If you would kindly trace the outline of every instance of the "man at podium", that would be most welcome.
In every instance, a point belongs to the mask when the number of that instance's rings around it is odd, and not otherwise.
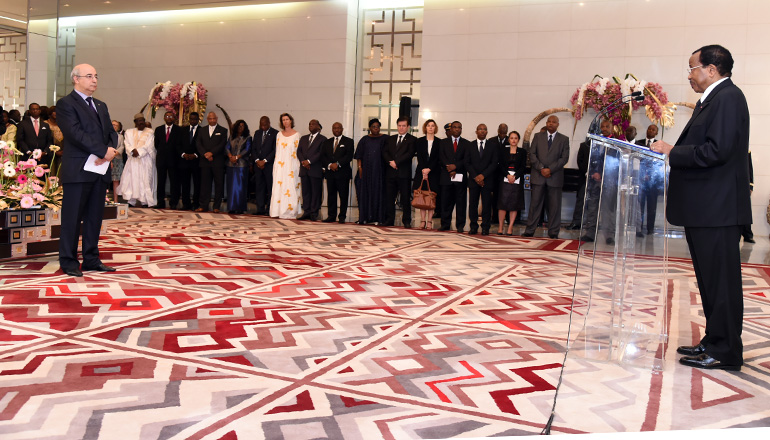
[[[693,346],[681,346],[676,350],[683,355],[679,362],[690,367],[710,369],[740,370],[743,361],[741,336],[743,315],[743,300],[739,246],[742,226],[751,223],[750,195],[748,169],[749,110],[743,93],[730,79],[734,62],[729,50],[719,45],[709,45],[696,50],[689,59],[688,79],[694,91],[703,94],[674,147],[661,140],[652,144],[652,150],[668,155],[671,169],[666,214],[669,222],[684,227],[701,297],[706,322],[705,333],[699,343]]]

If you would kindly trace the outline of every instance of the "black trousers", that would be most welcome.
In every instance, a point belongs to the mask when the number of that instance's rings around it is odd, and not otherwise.
[[[442,200],[441,201],[441,228],[450,228],[451,224],[452,212],[455,211],[456,215],[456,227],[458,230],[464,228],[466,222],[467,204],[467,188],[465,182],[455,182],[448,185],[441,185]]]
[[[328,218],[337,218],[337,199],[339,196],[340,205],[339,220],[344,221],[347,213],[350,183],[350,179],[338,178],[333,177],[329,178],[327,176],[327,212]]]
[[[575,225],[582,225],[583,209],[585,201],[586,184],[586,180],[582,179],[579,185],[576,195],[576,201],[573,213],[572,224]]]
[[[547,198],[548,226],[548,232],[549,236],[558,236],[561,225],[561,215],[562,189],[561,187],[542,185],[532,185],[530,206],[528,212],[528,219],[525,233],[529,234],[533,234],[538,226],[537,221],[539,217],[537,214],[541,212]]]
[[[181,192],[181,200],[184,209],[197,209],[200,205],[200,197],[201,179],[200,168],[196,166],[194,167],[177,168],[177,175]],[[192,182],[192,189],[191,186],[191,180]],[[191,194],[191,188],[192,190],[192,197]]]
[[[81,234],[81,220],[82,222],[82,247],[83,265],[92,267],[101,263],[99,256],[98,244],[104,209],[107,183],[100,179],[94,182],[82,183],[62,183],[63,193],[61,213],[61,228],[59,248],[59,262],[62,270],[81,268],[77,256],[78,241]]]
[[[470,224],[470,229],[473,231],[478,230],[479,225],[478,221],[479,213],[479,200],[482,206],[481,213],[482,222],[481,225],[482,231],[490,229],[491,222],[492,206],[491,200],[492,198],[492,182],[486,182],[484,187],[480,186],[473,181],[469,181],[468,191],[469,195],[468,206],[468,212]]]
[[[641,187],[641,193],[639,198],[641,218],[640,226],[642,226],[646,219],[647,226],[646,229],[648,233],[652,233],[654,231],[658,200],[660,185],[652,184],[646,184]],[[645,213],[645,205],[646,207],[646,216]]]
[[[400,195],[400,205],[402,209],[402,222],[404,225],[412,223],[412,208],[411,203],[412,189],[411,191],[412,179],[409,177],[396,177],[390,176],[386,177],[385,188],[384,225],[389,226],[395,224],[395,205],[397,195]]]
[[[743,365],[743,347],[741,338],[743,315],[743,298],[739,242],[741,235],[742,226],[725,226],[723,227],[685,227],[685,233],[694,267],[706,322],[705,333],[701,341],[710,356],[725,363],[733,365]]]
[[[157,177],[157,206],[160,208],[165,208],[166,186],[167,176],[170,182],[170,188],[169,207],[173,209],[177,207],[180,199],[180,188],[178,176],[178,170],[176,164],[167,160],[156,161]]]
[[[255,183],[255,196],[257,212],[265,212],[269,211],[270,202],[272,193],[273,175],[272,163],[265,165],[264,169],[260,169],[255,163],[253,169],[253,175]]]
[[[224,176],[225,172],[224,167],[218,166],[214,166],[210,167],[200,167],[201,178],[200,203],[200,208],[203,208],[206,212],[209,208],[209,203],[211,200],[212,179],[214,186],[214,195],[213,204],[211,209],[220,209],[224,193]]]
[[[305,214],[309,214],[313,218],[317,218],[319,214],[322,199],[323,179],[322,177],[301,176],[302,198],[302,208]]]

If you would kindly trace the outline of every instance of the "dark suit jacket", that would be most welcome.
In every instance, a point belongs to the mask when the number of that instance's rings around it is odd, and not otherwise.
[[[354,154],[354,143],[352,139],[341,135],[337,151],[334,153],[334,136],[325,140],[321,147],[321,162],[326,169],[325,176],[328,179],[332,178],[337,179],[350,180],[352,176],[351,162]],[[337,171],[332,171],[328,166],[333,163],[339,164]]]
[[[156,151],[156,163],[165,163],[170,166],[175,167],[179,161],[183,160],[178,153],[185,136],[189,139],[188,130],[172,123],[168,143],[166,140],[166,123],[155,129],[154,136],[154,144]]]
[[[452,183],[450,175],[446,168],[447,165],[452,164],[456,166],[455,171],[459,174],[466,175],[465,160],[465,156],[470,146],[470,142],[462,137],[458,139],[458,147],[456,153],[454,150],[453,139],[451,136],[440,141],[440,168],[441,170],[440,185],[448,185]],[[463,184],[466,184],[467,176],[463,177]]]
[[[484,141],[484,147],[483,156],[479,154],[478,140],[474,140],[470,145],[465,156],[465,166],[468,173],[469,185],[471,181],[475,185],[475,179],[479,174],[483,175],[486,182],[490,184],[490,189],[492,186],[492,181],[497,171],[498,165],[499,151],[500,147],[496,142]]]
[[[306,160],[310,160],[310,168],[309,170],[300,164],[300,177],[304,177],[306,176],[319,178],[323,178],[323,170],[326,165],[321,160],[321,145],[327,138],[318,132],[315,136],[312,145],[309,145],[309,134],[301,137],[298,144],[297,157],[301,163]]]
[[[382,156],[386,172],[385,173],[386,178],[393,177],[412,179],[412,159],[415,154],[415,143],[416,139],[412,134],[406,133],[400,145],[397,145],[399,135],[397,134],[388,137],[382,152]],[[388,162],[395,161],[397,169],[393,169]]]
[[[118,140],[117,132],[113,129],[107,107],[102,101],[94,99],[98,114],[73,90],[70,94],[58,100],[56,107],[58,124],[64,136],[61,160],[60,179],[61,183],[73,183],[94,182],[101,178],[105,182],[111,181],[111,173],[109,169],[103,176],[82,169],[91,153],[103,159],[109,147],[116,148]]]
[[[577,156],[577,163],[581,181],[586,179],[589,166],[590,148],[590,142],[587,140],[580,144]]]
[[[699,109],[694,112],[669,155],[670,173],[669,188],[666,214],[669,222],[675,225],[694,227],[711,227],[745,225],[752,223],[748,160],[750,115],[745,97],[741,90],[728,78],[713,89]]]
[[[427,168],[431,169],[431,173],[435,173],[437,182],[440,175],[440,155],[442,139],[435,137],[433,143],[430,154],[428,154],[428,142],[427,137],[424,136],[417,139],[415,143],[415,153],[417,157],[417,166],[414,177],[416,179],[422,179],[422,169]]]
[[[228,130],[217,124],[215,129],[213,135],[209,135],[209,125],[201,126],[198,130],[196,137],[196,146],[199,157],[199,167],[224,167],[225,163],[225,148],[228,138],[227,134]],[[213,161],[210,162],[204,155],[207,151],[213,153]]]
[[[569,159],[569,138],[561,133],[556,132],[553,138],[552,145],[549,150],[548,143],[548,131],[534,134],[533,140],[530,146],[529,154],[532,171],[530,177],[532,184],[539,185],[546,185],[552,187],[562,187],[564,180],[564,167]],[[551,172],[551,177],[547,178],[543,177],[540,172],[544,168],[549,168]]]
[[[177,145],[177,159],[179,168],[195,168],[199,166],[199,160],[200,156],[197,150],[197,139],[201,131],[201,127],[199,125],[195,132],[195,134],[191,141],[189,133],[190,131],[190,126],[182,127],[181,128],[182,133],[181,140]],[[182,154],[195,154],[199,156],[197,160],[187,160],[182,158]]]
[[[34,126],[31,118],[28,117],[22,120],[17,126],[17,132],[16,139],[17,149],[24,153],[33,151],[39,148],[43,153],[47,153],[39,162],[50,164],[52,154],[49,149],[50,145],[53,144],[53,136],[49,125],[41,120],[39,122],[39,133],[35,134]]]
[[[278,133],[277,129],[270,127],[266,132],[264,142],[262,142],[263,130],[258,130],[253,134],[251,152],[251,159],[250,163],[253,164],[258,160],[266,160],[265,169],[270,168],[271,172],[275,158],[276,150],[276,137]]]

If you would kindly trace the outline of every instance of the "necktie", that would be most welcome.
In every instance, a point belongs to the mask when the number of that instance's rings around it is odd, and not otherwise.
[[[38,119],[33,119],[34,127],[34,128],[36,135],[39,135],[39,124]]]
[[[167,126],[166,135],[166,142],[170,141],[169,140],[170,135],[170,131],[171,127],[169,126]]]
[[[549,135],[548,142],[548,148],[550,149],[552,145],[552,136],[554,135]]]
[[[399,135],[397,143],[397,146],[401,146],[400,145],[403,139],[403,135]]]
[[[482,140],[479,145],[479,155],[481,156],[483,155],[484,147],[484,141]]]
[[[92,98],[93,97],[87,97],[86,100],[90,108],[98,115],[98,112],[93,103]]]
[[[648,149],[650,149],[652,141],[653,140],[648,139],[647,144]]]
[[[333,152],[336,153],[339,143],[339,138],[335,138],[335,140]]]
[[[266,137],[267,132],[265,131],[263,131],[262,140],[262,144],[264,144]]]
[[[191,144],[194,138],[194,132],[195,134],[194,126],[191,126],[190,128],[189,139]]]
[[[700,109],[702,104],[700,99],[696,102],[695,109],[696,110]]]
[[[454,153],[455,151],[456,153],[457,149],[458,144],[456,139],[454,139],[454,144],[453,142],[454,148]]]
[[[311,134],[309,138],[309,141],[308,146],[312,145],[314,137],[314,134]]]

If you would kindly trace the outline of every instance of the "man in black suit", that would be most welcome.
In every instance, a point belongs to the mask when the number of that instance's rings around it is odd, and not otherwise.
[[[191,112],[189,116],[189,127],[183,129],[183,134],[180,143],[177,144],[178,169],[177,170],[179,183],[181,190],[182,210],[198,210],[200,201],[200,175],[199,158],[196,145],[198,133],[200,128],[199,124],[200,120],[198,112]],[[191,196],[191,178],[192,180],[192,199]]]
[[[214,112],[209,112],[207,116],[208,127],[201,128],[196,140],[196,147],[200,158],[199,163],[201,174],[201,187],[200,206],[195,212],[204,212],[208,211],[211,195],[212,179],[213,177],[214,189],[213,213],[219,213],[224,191],[225,146],[227,142],[227,129],[217,124],[218,118]]]
[[[343,135],[343,125],[339,122],[335,122],[332,127],[333,137],[324,141],[321,148],[322,152],[321,161],[326,167],[325,176],[327,183],[327,217],[323,222],[332,222],[337,220],[337,201],[338,193],[340,204],[339,223],[345,223],[349,193],[350,182],[352,177],[352,170],[350,164],[354,154],[354,143],[352,139]]]
[[[301,137],[298,145],[297,156],[301,164],[300,171],[300,175],[302,191],[302,208],[304,212],[298,219],[316,221],[318,218],[321,204],[323,175],[323,164],[321,160],[321,145],[327,138],[320,134],[322,127],[318,120],[314,119],[309,122],[309,128],[310,134]]]
[[[41,107],[36,103],[31,103],[28,108],[29,110],[29,118],[25,118],[18,124],[17,129],[16,142],[18,150],[31,156],[32,152],[37,149],[41,150],[42,156],[37,162],[40,164],[50,164],[52,157],[49,147],[53,142],[53,137],[49,125],[41,120]]]
[[[647,234],[652,234],[654,231],[655,220],[657,213],[657,205],[660,192],[663,188],[663,176],[661,172],[662,168],[656,167],[650,159],[642,159],[640,165],[640,175],[641,181],[639,197],[641,218],[638,224],[637,236],[641,235],[643,224],[646,218],[647,227],[646,228]],[[656,140],[655,138],[658,133],[658,128],[654,123],[648,126],[645,139],[641,139],[635,143],[649,149]],[[645,206],[646,208],[646,217],[645,214]]]
[[[741,234],[743,238],[745,243],[755,243],[754,236],[752,231],[751,224],[747,224],[742,226]],[[753,164],[751,156],[751,152],[749,149],[748,156],[749,178],[750,191],[750,195],[753,194],[754,185],[753,178]]]
[[[482,219],[481,227],[483,235],[488,235],[491,223],[492,205],[491,201],[492,189],[497,183],[495,179],[500,147],[493,141],[486,140],[488,130],[486,124],[478,124],[476,131],[477,139],[472,142],[465,156],[465,167],[468,173],[469,203],[469,214],[470,226],[469,235],[474,235],[478,232],[479,200],[481,198],[482,211],[481,215]]]
[[[751,214],[748,163],[750,116],[745,95],[730,79],[734,62],[729,51],[720,45],[709,45],[696,50],[689,59],[688,79],[694,91],[703,94],[674,147],[661,140],[652,144],[652,150],[668,155],[671,169],[666,214],[670,223],[684,227],[700,293],[706,323],[704,336],[696,346],[679,346],[677,352],[684,355],[679,362],[685,365],[697,368],[739,370],[743,364],[742,345],[743,298],[739,244],[742,226],[752,222]]]
[[[63,189],[59,259],[61,269],[69,276],[83,276],[81,270],[112,271],[116,270],[102,263],[99,256],[98,242],[104,209],[107,185],[112,181],[109,166],[103,174],[85,170],[86,163],[90,156],[95,156],[95,166],[110,162],[117,153],[116,149],[118,138],[113,128],[106,104],[91,97],[97,88],[98,78],[96,70],[90,65],[80,64],[70,72],[74,90],[57,102],[57,122],[64,135],[62,161],[59,176]],[[83,262],[82,269],[76,255],[82,221],[82,250]]]
[[[271,127],[270,120],[268,116],[261,116],[259,124],[260,129],[254,133],[251,150],[252,175],[255,181],[256,215],[268,215],[271,198],[273,177],[273,168],[276,150],[276,138],[278,130]]]
[[[501,154],[508,154],[509,146],[508,135],[509,133],[507,124],[503,123],[500,123],[497,130],[497,135],[489,139],[489,145],[494,147],[498,157],[505,157]],[[488,180],[494,183],[490,189],[491,209],[491,224],[498,224],[498,211],[497,204],[499,183],[504,176],[496,169],[494,173]]]
[[[412,210],[411,204],[412,162],[415,152],[415,137],[408,133],[410,124],[408,116],[402,116],[397,119],[397,129],[398,133],[388,138],[382,152],[385,169],[385,187],[384,226],[393,226],[395,222],[395,208],[396,198],[399,193],[402,211],[402,223],[405,228],[411,228]]]
[[[532,171],[531,176],[531,197],[527,225],[522,237],[532,237],[537,227],[538,215],[542,210],[546,197],[548,202],[548,234],[550,238],[558,238],[561,222],[562,189],[564,180],[564,168],[569,158],[569,137],[557,132],[560,120],[554,115],[550,115],[546,123],[546,131],[534,135],[529,154]]]
[[[177,173],[178,167],[178,151],[183,141],[184,134],[184,130],[180,127],[174,124],[174,114],[168,110],[164,115],[164,120],[165,124],[156,128],[154,135],[154,143],[156,151],[156,167],[158,175],[157,182],[157,208],[165,209],[165,194],[166,181],[167,175],[170,182],[170,187],[169,208],[174,209],[177,207],[180,197],[180,185]]]
[[[462,124],[458,121],[451,122],[449,136],[441,141],[440,148],[440,163],[441,167],[440,182],[442,195],[441,218],[441,231],[450,231],[452,212],[456,211],[456,227],[458,232],[462,233],[466,222],[467,202],[467,190],[465,162],[465,157],[469,148],[471,148],[469,141],[461,137],[462,131]]]

